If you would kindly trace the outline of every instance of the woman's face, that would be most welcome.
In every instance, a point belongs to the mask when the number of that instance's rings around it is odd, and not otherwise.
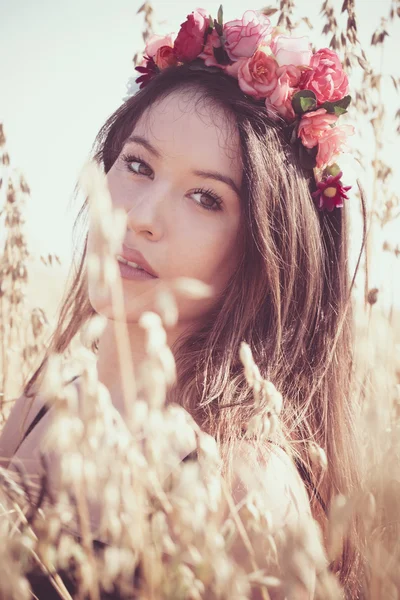
[[[114,207],[123,209],[127,214],[127,228],[123,242],[128,248],[139,250],[159,278],[140,281],[121,278],[128,322],[137,321],[143,310],[154,310],[155,292],[161,283],[182,276],[195,278],[212,285],[216,294],[221,294],[240,260],[241,204],[239,194],[242,182],[242,165],[238,130],[232,117],[205,101],[198,102],[198,95],[178,91],[153,104],[140,118],[107,176],[108,185]],[[215,302],[215,295],[213,300],[195,301],[177,297],[180,322],[189,321],[205,315]],[[89,283],[89,298],[95,311],[112,318],[110,300],[97,298],[96,289]],[[88,252],[96,250],[96,242],[89,229]]]

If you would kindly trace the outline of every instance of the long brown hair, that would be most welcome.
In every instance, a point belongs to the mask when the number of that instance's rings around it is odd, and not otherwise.
[[[95,158],[107,173],[115,162],[127,137],[146,108],[172,91],[179,89],[195,92],[198,98],[222,108],[235,119],[240,138],[243,166],[242,210],[243,214],[243,249],[242,260],[206,322],[199,331],[179,340],[173,349],[177,365],[178,379],[174,392],[176,398],[217,441],[224,441],[224,451],[228,457],[230,445],[241,436],[243,426],[248,418],[251,395],[239,357],[239,346],[243,339],[249,344],[262,376],[273,382],[284,398],[282,421],[293,453],[308,466],[307,442],[314,441],[325,449],[329,463],[328,476],[323,479],[317,474],[313,483],[321,492],[326,503],[336,494],[351,495],[361,484],[355,425],[355,408],[351,393],[353,326],[350,299],[350,280],[348,269],[347,209],[336,209],[330,213],[317,211],[311,196],[315,184],[312,173],[301,168],[291,145],[287,143],[282,125],[268,118],[264,105],[245,96],[233,78],[207,70],[196,70],[187,66],[166,69],[115,111],[98,133],[93,149]],[[64,352],[82,326],[94,313],[87,294],[86,271],[86,237],[83,250],[62,306],[58,322],[45,359],[25,387],[26,395],[37,378],[50,352]],[[359,556],[356,542],[356,523],[352,524],[340,561],[334,564],[349,597],[356,598]],[[78,214],[75,229],[87,216],[87,201]],[[315,496],[311,494],[313,512],[321,520]]]

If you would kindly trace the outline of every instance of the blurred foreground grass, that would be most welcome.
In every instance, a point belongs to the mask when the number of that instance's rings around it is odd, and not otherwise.
[[[80,588],[91,598],[100,598],[100,590],[118,589],[123,597],[132,598],[132,577],[140,564],[142,599],[248,598],[251,589],[264,589],[262,597],[302,599],[312,569],[318,570],[315,597],[322,600],[342,598],[339,584],[327,568],[327,560],[333,560],[352,516],[360,520],[366,532],[364,598],[373,600],[400,599],[400,308],[383,309],[380,294],[368,289],[368,277],[364,278],[368,303],[355,305],[355,367],[358,386],[353,400],[361,406],[358,423],[365,471],[362,493],[348,498],[338,496],[331,501],[327,538],[323,549],[315,523],[308,518],[275,538],[270,514],[263,503],[262,489],[245,496],[239,511],[235,511],[218,473],[219,457],[214,441],[201,433],[180,407],[164,407],[157,386],[164,386],[171,375],[160,368],[159,353],[168,356],[168,349],[160,342],[149,359],[146,401],[136,400],[132,422],[121,422],[106,391],[98,385],[91,355],[77,342],[74,347],[83,377],[86,412],[83,416],[76,411],[76,392],[59,384],[66,377],[59,357],[53,357],[45,383],[46,398],[54,405],[54,422],[51,433],[52,445],[63,454],[61,492],[56,501],[49,500],[46,472],[34,491],[41,499],[35,510],[28,499],[32,493],[22,474],[17,485],[9,473],[0,470],[0,600],[30,598],[26,575],[36,570],[48,574],[60,597],[70,597],[59,575],[73,561]],[[53,328],[67,275],[58,267],[31,261],[24,237],[24,204],[30,194],[26,182],[11,168],[2,128],[0,138],[2,168],[0,209],[6,226],[6,245],[0,257],[0,424],[4,421],[16,397],[20,395],[24,382],[40,361]],[[353,117],[360,120],[360,129],[372,125],[376,147],[373,165],[363,165],[373,177],[369,218],[374,212],[376,228],[395,220],[400,200],[391,186],[392,170],[381,160],[382,134],[385,115],[380,86],[382,75],[371,70],[367,56],[358,43],[354,0],[346,0],[341,8],[348,20],[341,30],[331,2],[323,2],[321,12],[330,47],[342,52],[347,69],[359,67],[363,70],[362,85],[356,90]],[[93,554],[87,521],[96,506],[92,491],[100,489],[105,502],[100,534],[110,543],[103,553]],[[390,15],[378,25],[370,44],[381,50],[391,22],[400,12],[398,0],[390,3]],[[291,30],[295,2],[283,0],[280,4],[280,24]],[[200,461],[187,461],[177,468],[184,441],[196,445]],[[161,324],[149,314],[142,324],[156,340],[162,340]],[[145,36],[152,32],[152,8],[147,1],[139,10],[145,14]],[[82,539],[78,541],[70,534],[76,508],[80,519]],[[371,263],[371,253],[382,251],[367,242],[366,268]],[[285,559],[275,568],[276,538]],[[238,539],[245,549],[239,560],[233,551]],[[270,565],[266,573],[262,569],[266,556]],[[398,245],[389,249],[398,257]],[[273,405],[273,394],[266,400]],[[179,425],[180,437],[174,435]]]

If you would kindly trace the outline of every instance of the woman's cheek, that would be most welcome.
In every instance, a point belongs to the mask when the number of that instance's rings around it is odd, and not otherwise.
[[[189,276],[200,278],[209,278],[213,271],[215,261],[218,260],[218,243],[208,232],[197,223],[188,229],[179,251],[175,255],[181,257],[181,266],[183,271]]]
[[[128,187],[127,183],[120,180],[116,180],[115,178],[111,178],[108,182],[108,186],[113,206],[116,207],[122,207],[129,197],[128,192]]]

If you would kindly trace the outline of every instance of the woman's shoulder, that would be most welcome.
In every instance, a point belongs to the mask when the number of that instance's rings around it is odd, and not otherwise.
[[[31,422],[43,407],[44,403],[44,398],[39,392],[33,396],[28,396],[23,393],[15,400],[9,415],[6,420],[0,435],[0,466],[7,468],[9,462],[17,450],[23,439],[25,433]]]
[[[61,457],[55,449],[44,444],[47,435],[53,423],[54,412],[47,403],[47,398],[42,391],[38,391],[34,397],[30,398],[23,395],[17,399],[0,437],[0,450],[3,460],[0,465],[16,476],[22,471],[24,475],[25,483],[30,487],[30,500],[35,504],[40,494],[40,490],[44,476],[47,487],[52,496],[56,496],[60,487]],[[78,385],[75,381],[67,380],[63,381],[63,385]],[[24,423],[22,428],[20,422]]]
[[[255,444],[248,442],[237,446],[234,455],[234,471],[235,477],[232,492],[236,504],[245,502],[245,497],[250,491],[254,494],[258,494],[264,509],[270,513],[273,524],[273,528],[279,531],[283,527],[297,524],[300,519],[311,515],[311,509],[308,495],[303,481],[299,474],[294,462],[286,451],[279,445],[271,442],[260,444]]]
[[[254,523],[261,518],[267,519],[267,525],[254,533],[253,547],[258,565],[268,569],[268,574],[280,579],[284,576],[287,545],[291,543],[292,536],[302,532],[302,528],[311,526],[312,518],[310,503],[306,489],[293,460],[283,448],[274,443],[249,443],[238,445],[235,451],[234,462],[235,479],[232,488],[232,495],[235,506],[246,528],[247,512],[253,520],[250,530],[254,532]],[[314,599],[316,575],[315,567],[311,562],[304,565],[304,585],[298,586],[294,595],[299,600],[309,600]],[[247,550],[239,539],[232,547],[232,553],[239,565],[247,565],[246,569],[252,569]],[[271,590],[270,596],[275,600],[285,600],[284,588],[279,587]],[[256,593],[250,597],[258,600],[262,596]],[[243,513],[244,506],[249,508]]]
[[[45,397],[41,390],[40,386],[34,385],[28,392],[24,391],[14,402],[13,406],[0,433],[0,466],[7,469],[14,456],[18,459],[19,455],[24,455],[28,454],[31,448],[38,447],[38,443],[48,426],[51,416]],[[64,382],[64,386],[73,382],[69,379]]]

